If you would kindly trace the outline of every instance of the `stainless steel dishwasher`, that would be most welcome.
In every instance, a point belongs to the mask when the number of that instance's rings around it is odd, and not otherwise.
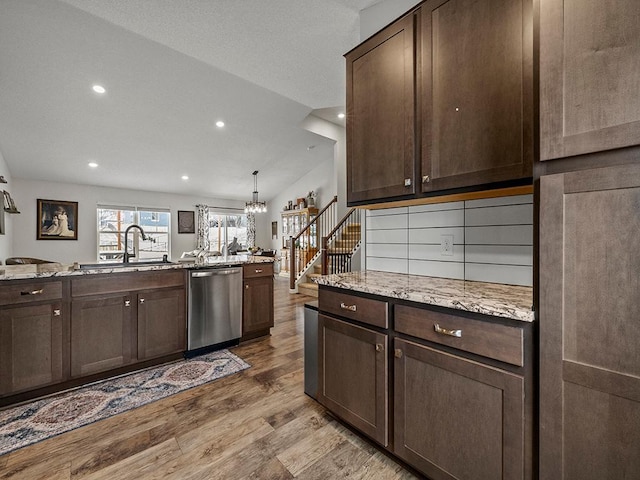
[[[188,315],[188,339],[186,356],[194,356],[205,352],[238,344],[242,333],[242,267],[233,267],[231,268],[214,268],[194,269],[189,272]]]

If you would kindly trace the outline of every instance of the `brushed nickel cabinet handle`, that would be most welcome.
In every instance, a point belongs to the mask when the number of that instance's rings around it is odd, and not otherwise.
[[[380,352],[384,351],[384,345],[379,343],[375,345],[375,348],[377,352]]]
[[[125,300],[124,305],[126,307],[130,307],[131,303],[130,300]]]
[[[435,332],[440,334],[449,336],[458,337],[458,338],[462,337],[462,330],[458,329],[459,330],[452,330],[443,328],[438,325],[440,324],[434,324],[434,328]]]
[[[404,179],[404,186],[406,187],[411,186],[412,182],[413,181],[409,178],[405,178],[407,179]]]
[[[249,284],[245,284],[245,289],[249,289]]]
[[[257,269],[256,268],[255,273],[261,273],[264,271],[261,269]]]
[[[428,175],[424,175],[422,178],[422,183],[429,183],[430,181],[430,176]]]
[[[355,312],[357,311],[357,307],[354,303],[354,305],[346,305],[346,304],[341,302],[340,307],[342,309],[351,311]]]
[[[394,354],[395,357],[398,358],[402,358],[403,354],[403,353],[401,349],[395,349]]]
[[[54,309],[53,311],[53,315],[56,316],[60,316],[61,314],[61,310],[59,309]]]
[[[139,301],[140,304],[144,304],[145,303],[145,299],[144,298],[140,298]]]
[[[40,290],[22,291],[21,290],[21,295],[36,295],[41,294],[43,293],[43,289],[38,289]]]

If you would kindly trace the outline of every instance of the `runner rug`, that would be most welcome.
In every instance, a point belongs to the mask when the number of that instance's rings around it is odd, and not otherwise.
[[[69,431],[105,418],[127,411],[180,392],[241,371],[251,366],[226,349],[215,352],[107,380],[32,402],[0,411],[0,455]]]

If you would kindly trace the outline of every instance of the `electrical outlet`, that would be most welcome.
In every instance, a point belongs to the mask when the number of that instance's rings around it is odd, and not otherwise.
[[[454,239],[454,235],[441,235],[441,256],[453,256]]]

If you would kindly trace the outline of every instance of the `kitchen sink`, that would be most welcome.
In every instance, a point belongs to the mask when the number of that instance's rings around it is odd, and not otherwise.
[[[80,269],[104,269],[119,268],[134,267],[143,266],[166,265],[175,265],[175,263],[173,262],[159,260],[157,261],[147,261],[131,262],[127,263],[119,262],[97,263],[93,264],[80,264]]]

